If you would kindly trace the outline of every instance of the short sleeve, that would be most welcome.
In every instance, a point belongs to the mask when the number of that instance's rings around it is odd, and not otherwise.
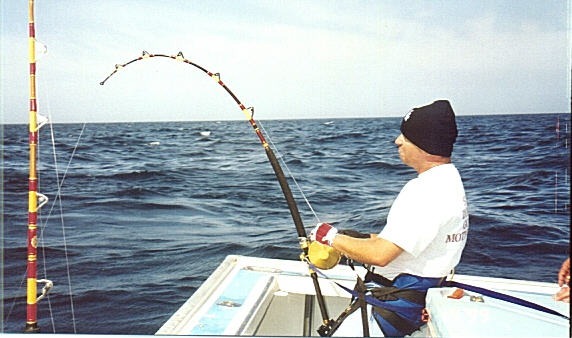
[[[416,257],[427,248],[437,235],[439,231],[439,217],[435,217],[435,214],[439,213],[439,207],[433,199],[418,185],[418,181],[415,178],[406,184],[394,202],[389,212],[386,225],[378,236],[383,238],[397,245],[407,252]]]

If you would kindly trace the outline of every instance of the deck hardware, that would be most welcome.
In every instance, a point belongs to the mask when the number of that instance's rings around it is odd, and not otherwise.
[[[227,301],[222,301],[217,303],[217,305],[221,306],[232,307],[239,307],[243,304],[232,301],[226,300]]]

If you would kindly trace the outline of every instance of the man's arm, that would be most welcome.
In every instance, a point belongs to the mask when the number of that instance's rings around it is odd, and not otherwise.
[[[371,237],[366,239],[350,237],[339,233],[333,240],[332,246],[346,256],[356,261],[367,264],[371,264],[379,266],[385,266],[403,252],[403,249],[390,241],[384,239],[374,234],[371,235]]]
[[[554,300],[561,301],[568,303],[570,302],[570,289],[569,285],[570,281],[570,257],[564,261],[558,274],[558,283],[561,288],[558,293],[553,296]]]

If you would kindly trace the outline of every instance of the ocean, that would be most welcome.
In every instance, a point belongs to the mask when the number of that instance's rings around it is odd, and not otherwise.
[[[79,141],[82,124],[57,124],[43,127],[40,136],[40,191],[51,199],[40,211],[38,276],[55,282],[49,297],[39,302],[39,325],[43,332],[98,334],[153,334],[184,303],[228,254],[298,260],[299,251],[296,232],[283,196],[261,144],[247,121],[187,122],[87,124]],[[455,273],[554,282],[560,265],[570,253],[570,114],[564,114],[458,116],[459,135],[452,158],[463,179],[469,204],[470,224],[467,246]],[[308,233],[317,221],[329,222],[341,228],[377,233],[383,228],[390,206],[400,190],[417,173],[400,162],[393,140],[399,135],[400,118],[280,120],[262,121],[263,131],[291,173],[290,183]],[[26,125],[3,125],[3,129],[2,332],[22,333],[26,317],[26,256],[28,165],[28,133]],[[61,184],[61,205],[58,197],[56,167]]]

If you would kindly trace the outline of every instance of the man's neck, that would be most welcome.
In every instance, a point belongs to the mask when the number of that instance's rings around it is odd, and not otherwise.
[[[414,168],[418,173],[418,174],[422,174],[424,172],[428,171],[428,170],[440,165],[451,163],[451,161],[450,157],[445,157],[434,155],[432,155],[428,154],[424,161],[421,162],[418,167]]]

